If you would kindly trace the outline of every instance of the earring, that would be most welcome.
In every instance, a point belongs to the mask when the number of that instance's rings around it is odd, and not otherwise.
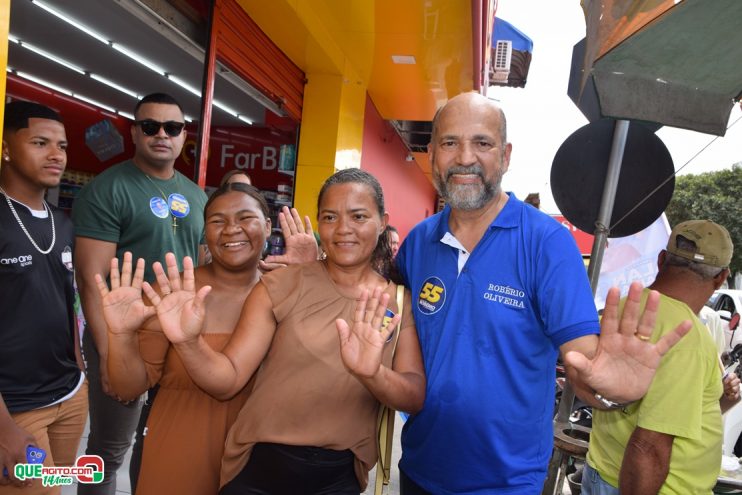
[[[4,157],[3,157],[5,161],[10,161],[10,159],[9,155],[4,155]]]

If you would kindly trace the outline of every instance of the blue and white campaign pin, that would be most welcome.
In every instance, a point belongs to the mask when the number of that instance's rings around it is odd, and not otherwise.
[[[395,315],[391,310],[387,308],[385,312],[384,316],[382,320],[382,330],[384,330],[388,328],[388,326]],[[387,343],[391,341],[393,337],[394,333],[394,331],[392,331],[387,340]]]
[[[442,280],[437,277],[428,277],[423,283],[420,290],[418,298],[418,309],[424,314],[432,315],[441,309],[445,303],[446,295],[445,286]]]
[[[190,210],[190,206],[188,200],[182,195],[178,193],[173,193],[168,196],[168,202],[169,208],[172,213],[172,215],[178,218],[183,218],[188,215]]]
[[[160,197],[152,197],[150,200],[150,208],[152,212],[156,217],[161,218],[167,218],[170,214],[168,206],[164,199]]]

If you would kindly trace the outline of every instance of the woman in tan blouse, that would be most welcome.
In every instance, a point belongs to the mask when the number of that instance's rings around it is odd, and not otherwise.
[[[369,472],[376,459],[376,420],[379,401],[395,409],[415,413],[424,405],[425,380],[419,343],[411,314],[409,292],[405,298],[404,315],[399,315],[394,295],[397,287],[372,268],[381,251],[388,253],[386,239],[379,239],[387,223],[381,188],[374,176],[355,168],[334,173],[322,187],[318,201],[319,234],[327,256],[325,260],[290,266],[264,275],[250,294],[228,345],[220,352],[210,347],[203,338],[209,311],[205,306],[209,288],[182,290],[176,266],[169,266],[167,277],[160,268],[157,281],[166,295],[162,299],[145,285],[145,291],[156,306],[160,323],[195,383],[213,396],[227,400],[243,387],[255,372],[255,386],[227,437],[221,475],[222,494],[244,493],[297,494],[358,494],[365,488]],[[397,351],[392,364],[392,336],[401,318]]]

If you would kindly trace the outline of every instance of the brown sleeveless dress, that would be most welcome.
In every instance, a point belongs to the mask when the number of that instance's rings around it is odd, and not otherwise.
[[[144,441],[141,468],[136,491],[137,495],[160,495],[168,493],[183,495],[205,495],[218,493],[220,467],[226,435],[249,394],[250,384],[233,398],[227,401],[219,401],[198,388],[190,378],[177,353],[161,331],[139,330],[140,352],[145,362],[150,384],[160,383],[160,387],[147,422],[147,434]],[[205,333],[204,338],[210,347],[220,352],[229,340],[231,333]]]

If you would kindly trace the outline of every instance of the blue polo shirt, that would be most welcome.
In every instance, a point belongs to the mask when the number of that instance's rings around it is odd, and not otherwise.
[[[557,222],[511,195],[459,272],[459,253],[448,227],[450,207],[422,222],[410,233],[400,249],[397,260],[403,277],[413,296],[412,307],[428,379],[424,409],[406,422],[402,435],[403,454],[399,467],[418,485],[435,494],[540,494],[553,444],[552,419],[555,388],[555,367],[559,345],[582,336],[599,333],[599,323],[584,265],[571,234]]]

